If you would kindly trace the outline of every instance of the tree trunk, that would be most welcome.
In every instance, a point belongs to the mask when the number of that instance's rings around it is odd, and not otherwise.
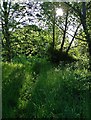
[[[89,34],[86,22],[86,2],[83,2],[82,5],[82,9],[81,22],[83,26],[84,31],[86,36],[88,46],[89,58],[89,69],[91,72],[91,41],[90,32]]]
[[[55,7],[53,5],[53,41],[52,46],[54,50],[55,44]]]
[[[77,27],[73,37],[66,51],[66,53],[68,53],[73,42],[75,37],[77,34],[77,32],[81,24],[80,23]]]
[[[65,24],[65,28],[63,36],[63,38],[60,50],[62,52],[65,41],[66,33],[67,29],[68,17],[68,12],[67,10],[66,17]]]
[[[2,31],[4,36],[5,40],[6,41],[4,45],[4,48],[6,53],[5,54],[6,54],[5,56],[6,56],[6,59],[8,62],[11,62],[11,47],[10,47],[9,18],[8,17],[9,17],[9,10],[8,10],[8,5],[7,5],[8,3],[7,2],[3,2],[3,8],[4,8],[4,11],[3,12],[2,28],[3,29]],[[9,7],[10,7],[10,6]],[[10,9],[10,8],[9,8]]]

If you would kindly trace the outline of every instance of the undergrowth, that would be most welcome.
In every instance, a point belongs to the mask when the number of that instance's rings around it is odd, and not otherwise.
[[[24,61],[22,62],[18,60],[14,61],[11,63],[2,63],[2,74],[3,72],[2,78],[3,76],[2,84],[3,88],[2,91],[3,95],[2,96],[3,114],[3,118],[31,118],[29,119],[36,118],[47,118],[51,119],[51,118],[55,119],[62,118],[77,118],[88,119],[90,118],[91,106],[90,100],[91,94],[91,89],[90,85],[91,81],[91,76],[87,69],[83,68],[85,67],[80,67],[78,63],[77,62],[75,63],[63,65],[61,62],[59,66],[54,66],[49,62],[44,59],[45,60],[42,60],[38,58],[27,58],[29,59],[24,59]]]

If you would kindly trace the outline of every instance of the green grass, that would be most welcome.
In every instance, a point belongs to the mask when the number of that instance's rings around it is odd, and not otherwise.
[[[89,82],[87,82],[88,78],[90,81],[91,77],[91,76],[89,72],[85,69],[78,69],[76,64],[66,65],[65,67],[62,65],[58,67],[54,67],[48,62],[38,59],[40,60],[30,61],[25,64],[15,62],[10,64],[8,63],[4,63],[2,64],[3,72],[3,76],[2,74],[3,79],[2,83],[3,89],[2,91],[3,95],[2,97],[3,101],[3,118],[51,118],[55,119],[60,118],[85,118],[85,119],[90,117],[90,110],[91,106],[90,99],[91,93],[90,91],[91,87],[89,86]]]

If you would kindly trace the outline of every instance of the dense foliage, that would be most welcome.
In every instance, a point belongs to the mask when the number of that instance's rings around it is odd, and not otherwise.
[[[6,1],[2,0],[1,8],[1,12],[2,38],[2,86],[2,115],[3,119],[10,118],[22,118],[22,119],[26,118],[31,119],[38,118],[55,119],[68,118],[86,119],[91,119],[91,58],[91,34],[90,36],[91,30],[91,2],[71,2],[33,2],[29,1],[25,2],[20,2],[22,3],[16,2]],[[63,11],[62,16],[58,16],[56,12],[60,7]]]

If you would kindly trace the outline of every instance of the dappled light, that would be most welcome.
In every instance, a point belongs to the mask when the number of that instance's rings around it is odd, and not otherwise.
[[[2,119],[32,119],[30,120],[39,119],[47,119],[51,120],[64,119],[91,120],[91,34],[91,2],[51,2],[27,1],[18,0],[16,1],[2,0],[1,9],[1,15],[2,37],[1,41],[2,45],[2,50],[0,51],[2,56],[2,60],[0,63],[0,67],[2,70]]]

